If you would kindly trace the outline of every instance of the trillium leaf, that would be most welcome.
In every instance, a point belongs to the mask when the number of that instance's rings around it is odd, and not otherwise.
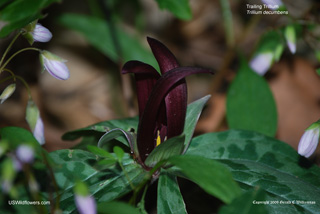
[[[212,95],[207,95],[189,104],[187,108],[187,112],[186,116],[184,130],[185,140],[184,147],[185,145],[184,151],[184,153],[187,149],[191,140],[197,123],[204,106],[207,102],[211,96]]]
[[[127,141],[125,144],[125,145],[130,147],[131,149],[131,151],[136,151],[136,140],[134,136],[132,134],[125,131],[119,128],[115,128],[117,129],[113,129],[107,132],[102,136],[98,142],[98,147],[102,147],[103,145],[107,143],[111,140],[121,136],[123,136],[125,137]],[[120,152],[118,148],[117,151],[119,151]],[[121,153],[116,153],[119,154]]]
[[[115,159],[115,157],[111,155],[112,154],[98,147],[92,145],[88,145],[87,147],[89,151],[96,155],[100,156],[101,157],[112,159]]]
[[[306,213],[317,213],[320,208],[320,167],[312,165],[305,159],[301,158],[293,148],[286,144],[273,138],[251,131],[241,131],[231,130],[225,132],[204,134],[193,139],[186,154],[193,155],[197,155],[216,160],[228,167],[231,171],[234,178],[241,186],[244,190],[249,190],[258,186],[267,192],[266,200],[281,201],[307,201],[314,204],[283,204],[280,206],[275,204],[266,206],[269,213],[295,213],[299,212]]]
[[[179,169],[177,175],[179,176],[184,175],[184,176],[197,184],[203,189],[210,194],[218,198],[224,202],[228,204],[234,199],[241,194],[241,190],[237,183],[234,181],[230,172],[225,166],[217,161],[207,158],[201,156],[187,155],[181,155],[169,158],[168,162],[172,164]]]
[[[219,211],[219,214],[235,214],[233,213],[242,214],[268,214],[268,212],[266,208],[266,204],[268,207],[268,201],[269,203],[271,202],[266,200],[266,193],[260,188],[256,188],[258,189],[251,190],[246,192],[237,198],[236,198],[228,205],[223,206]]]
[[[98,210],[99,214],[141,214],[138,209],[132,206],[127,203],[122,202],[118,201],[113,201],[111,202],[105,202],[98,204]]]
[[[260,132],[269,136],[274,136],[277,129],[277,111],[275,101],[269,86],[265,79],[254,72],[248,67],[247,63],[243,61],[239,72],[229,88],[227,96],[227,119],[229,127],[233,129],[242,129]]]
[[[183,135],[175,137],[174,137],[167,140],[163,142],[152,151],[149,155],[145,161],[145,164],[150,167],[152,167],[156,165],[159,162],[163,160],[165,160],[171,157],[172,156],[179,155],[182,153],[184,146],[185,136]]]
[[[121,169],[115,165],[113,165],[103,171],[96,170],[92,165],[96,163],[96,156],[87,151],[77,150],[58,150],[50,153],[50,156],[55,163],[55,167],[53,168],[56,179],[61,190],[60,195],[60,208],[67,214],[76,213],[76,208],[74,202],[74,196],[73,189],[76,179],[86,183],[90,192],[95,197],[97,204],[104,202],[109,202],[126,194],[132,190],[130,183],[134,186],[136,186],[142,182],[147,176],[147,172],[143,170],[141,166],[135,163],[129,154],[124,154],[122,161],[126,174]]]
[[[158,185],[157,196],[157,213],[160,214],[177,213],[182,214],[187,213],[185,204],[179,188],[179,186],[177,182],[176,176],[173,175],[169,173],[164,169],[161,169]]]
[[[111,120],[97,123],[84,128],[79,129],[65,133],[62,137],[63,140],[75,140],[81,137],[83,137],[83,139],[81,143],[76,146],[76,148],[85,148],[86,150],[87,145],[97,145],[97,143],[101,137],[105,132],[116,128],[120,128],[126,131],[135,130],[137,130],[138,122],[139,122],[138,117],[132,117],[134,118],[130,118],[115,120]],[[117,140],[124,144],[128,144],[126,139],[121,137],[122,138],[117,138]]]

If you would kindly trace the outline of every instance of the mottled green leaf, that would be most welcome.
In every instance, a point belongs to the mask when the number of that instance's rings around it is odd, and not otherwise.
[[[179,136],[177,136],[169,139],[169,140],[163,142],[152,151],[149,155],[145,161],[145,164],[150,167],[152,167],[156,165],[159,162],[163,160],[165,160],[172,156],[178,155],[182,153],[184,146],[184,142],[185,136],[183,135]]]
[[[104,20],[96,17],[88,16],[77,14],[64,14],[59,18],[59,22],[63,25],[82,34],[92,45],[115,62],[119,62],[120,61],[125,62],[131,60],[139,60],[144,62],[150,64],[156,68],[158,68],[156,61],[151,53],[151,51],[142,46],[140,41],[136,38],[128,33],[124,31],[120,24],[112,31],[108,23]],[[119,43],[119,47],[115,45]],[[118,40],[115,43],[114,39]],[[115,37],[112,35],[114,33]]]
[[[219,211],[219,214],[235,214],[233,213],[242,214],[268,214],[265,203],[271,202],[266,200],[266,194],[263,190],[258,188],[251,191],[246,192],[237,198],[235,199],[228,205],[223,206]]]
[[[139,184],[146,178],[146,173],[139,165],[135,163],[129,155],[125,154],[122,161],[123,166],[126,171],[126,176],[120,168],[115,165],[103,171],[99,171],[92,166],[97,163],[96,156],[88,152],[81,150],[58,150],[50,153],[51,158],[55,161],[54,174],[58,184],[61,189],[60,198],[60,208],[66,213],[76,213],[73,189],[76,179],[86,183],[89,189],[89,192],[92,193],[98,203],[111,201],[116,199],[131,191],[132,190],[131,185],[137,186]]]
[[[241,194],[241,190],[237,184],[233,179],[229,170],[224,166],[220,163],[214,160],[200,156],[188,155],[181,155],[177,156],[171,157],[168,161],[179,169],[181,173],[189,179],[197,184],[207,192],[212,195],[218,198],[224,202],[229,203],[235,198]],[[179,171],[176,175],[180,176]]]
[[[265,79],[254,72],[250,69],[246,62],[243,62],[239,71],[236,77],[233,81],[229,89],[227,96],[227,119],[229,127],[233,129],[240,129],[256,131],[269,136],[274,136],[277,129],[277,111],[275,101],[269,86]]]
[[[255,132],[247,131],[239,131],[231,130],[225,132],[215,133],[211,133],[199,136],[193,139],[186,154],[194,155],[198,155],[216,160],[228,167],[231,171],[235,180],[238,181],[243,189],[248,189],[258,186],[265,190],[268,194],[266,200],[289,201],[308,201],[316,204],[283,204],[280,206],[275,204],[267,206],[269,213],[297,213],[298,211],[304,213],[317,213],[320,208],[320,167],[312,165],[305,159],[299,156],[293,148],[286,144],[273,138]]]
[[[173,13],[175,16],[181,19],[188,20],[192,18],[191,8],[190,8],[188,0],[173,0],[175,1],[169,0],[156,0],[158,4],[161,9],[166,9]]]
[[[115,201],[111,201],[113,202],[105,202],[98,204],[98,213],[101,214],[141,214],[138,209],[132,206],[127,203]]]
[[[157,200],[157,213],[160,214],[182,214],[187,213],[185,204],[180,191],[177,181],[176,176],[173,175],[169,173],[165,170],[161,169],[160,175],[158,183]]]
[[[65,133],[62,137],[63,140],[74,140],[83,137],[83,138],[82,142],[78,145],[77,144],[76,148],[86,148],[88,144],[97,145],[99,140],[106,132],[116,128],[120,128],[128,132],[132,130],[132,131],[137,130],[138,122],[138,117],[132,117],[134,118],[130,118],[115,120],[111,120],[97,123],[84,128],[79,129]],[[121,136],[120,136],[116,139],[126,145],[128,145],[127,139]]]
[[[131,129],[136,130],[137,130],[138,122],[138,117],[134,117],[132,118],[120,119],[116,120],[112,120],[101,122],[79,129],[65,133],[62,137],[63,140],[75,140],[81,137],[86,136],[95,135],[95,134],[99,135],[99,139],[106,131],[117,128],[120,128],[126,131],[130,131]]]

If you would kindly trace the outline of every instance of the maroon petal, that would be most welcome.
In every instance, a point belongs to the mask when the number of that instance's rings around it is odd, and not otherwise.
[[[183,80],[186,76],[198,73],[213,73],[208,69],[189,67],[179,67],[169,71],[162,75],[160,79],[159,78],[150,95],[150,97],[146,105],[145,110],[139,123],[137,140],[138,144],[138,148],[141,159],[144,161],[150,152],[154,149],[157,136],[157,118],[161,104],[166,96],[180,80]],[[177,120],[176,123],[184,123],[185,118],[181,118],[181,114],[180,116],[174,118]],[[174,107],[181,108],[185,108],[185,104],[179,104]],[[183,93],[181,94],[175,94],[176,97],[181,96],[187,96]],[[182,109],[178,109],[175,111],[185,111]],[[167,120],[171,120],[167,115]],[[171,99],[172,103],[177,101],[172,100]]]
[[[169,49],[163,44],[157,40],[149,37],[147,37],[147,40],[156,59],[159,65],[161,73],[163,74],[175,68],[179,67],[179,64],[175,57]]]
[[[139,61],[129,61],[123,66],[122,70],[122,74],[130,73],[134,73],[135,74],[136,86],[138,101],[139,113],[139,117],[141,120],[141,117],[150,94],[156,82],[156,80],[160,78],[160,74],[150,65],[143,63]]]

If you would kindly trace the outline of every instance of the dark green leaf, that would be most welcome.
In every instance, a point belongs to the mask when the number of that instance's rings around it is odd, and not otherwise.
[[[39,148],[39,144],[37,140],[36,140],[31,132],[25,129],[18,127],[4,127],[0,129],[0,135],[2,140],[4,140],[8,141],[10,146],[13,147],[15,147],[23,143],[30,143],[35,146]]]
[[[59,22],[63,25],[82,34],[92,45],[111,59],[115,62],[124,61],[135,60],[139,60],[158,68],[158,65],[152,55],[150,51],[146,49],[142,46],[140,41],[127,33],[120,26],[122,25],[116,25],[119,26],[113,33],[115,33],[117,41],[120,47],[117,47],[112,35],[109,24],[104,20],[96,17],[92,17],[83,15],[73,14],[64,14],[59,18]]]
[[[160,214],[170,214],[168,213],[176,214],[180,214],[187,213],[185,204],[180,191],[177,181],[176,176],[173,175],[169,173],[166,170],[162,169],[161,170],[158,184],[157,199],[157,213]]]
[[[111,202],[105,202],[98,204],[98,213],[101,214],[141,214],[138,209],[124,202],[113,201]]]
[[[315,202],[315,204],[283,204],[280,206],[275,204],[267,206],[269,213],[297,213],[298,211],[304,213],[317,213],[320,208],[320,167],[312,165],[305,159],[299,156],[293,148],[286,144],[273,138],[264,136],[264,135],[249,131],[238,131],[232,130],[224,132],[206,134],[197,137],[193,139],[186,154],[195,155],[199,155],[208,158],[218,160],[230,169],[235,180],[238,181],[243,189],[250,189],[259,186],[267,192],[267,200],[288,201],[298,200]]]
[[[117,128],[120,128],[127,131],[130,131],[130,129],[137,130],[138,122],[138,117],[134,117],[132,118],[121,119],[115,120],[111,120],[97,123],[84,128],[79,129],[65,133],[62,137],[63,140],[75,140],[81,137],[86,136],[95,135],[96,133],[101,137],[106,131]]]
[[[172,157],[167,161],[180,169],[182,174],[197,184],[207,192],[212,195],[218,198],[224,202],[229,203],[235,198],[241,194],[241,190],[235,181],[234,181],[230,172],[227,168],[218,162],[210,159],[199,156],[187,155],[181,155]]]
[[[188,20],[192,18],[191,8],[190,8],[188,0],[173,0],[175,1],[169,0],[155,0],[157,1],[160,8],[162,9],[166,9],[173,13],[175,16],[181,19]]]
[[[185,150],[188,148],[189,144],[191,141],[194,131],[195,128],[201,113],[204,106],[211,96],[212,95],[208,95],[195,101],[189,104],[187,107],[186,117],[185,122],[183,134],[185,135],[185,140],[184,144],[185,146]]]
[[[6,36],[13,31],[24,27],[28,24],[36,19],[37,19],[41,17],[40,11],[52,3],[60,1],[61,0],[27,0],[29,1],[21,0],[15,0],[8,4],[2,9],[0,11],[0,20],[4,21],[5,25],[0,31],[0,37],[4,37]]]
[[[83,138],[82,142],[78,145],[75,147],[79,148],[83,148],[85,149],[89,144],[96,145],[101,137],[105,132],[116,128],[120,128],[128,132],[132,130],[137,130],[138,122],[138,117],[132,117],[134,118],[130,118],[115,120],[106,121],[97,123],[84,128],[79,129],[65,133],[62,137],[63,140],[74,140],[83,137]],[[127,140],[122,136],[120,136],[116,139],[119,141],[126,145],[127,145]]]
[[[169,139],[169,140],[163,142],[152,151],[149,155],[145,161],[145,164],[150,167],[152,167],[156,165],[159,161],[165,160],[172,156],[178,155],[182,153],[184,146],[184,142],[185,136],[183,135],[175,137]]]
[[[135,138],[131,133],[127,132],[122,129],[118,128],[114,129],[113,129],[105,133],[100,139],[98,143],[98,147],[103,147],[103,145],[108,143],[109,142],[113,139],[115,139],[119,137],[123,137],[124,135],[125,139],[124,144],[129,147],[133,149],[133,148],[135,144],[136,139]],[[122,140],[121,142],[123,142]]]
[[[98,147],[90,145],[87,146],[87,147],[89,151],[96,155],[97,155],[101,157],[113,159],[115,159],[115,157],[108,152]]]
[[[124,153],[123,149],[117,146],[116,145],[113,149],[113,150],[117,157],[120,163],[122,161],[124,154]]]
[[[317,70],[316,68],[316,72],[320,77],[320,68],[318,68]]]
[[[277,129],[277,111],[275,102],[272,93],[268,84],[263,78],[250,69],[246,62],[243,62],[238,74],[230,86],[227,96],[227,119],[229,127],[235,129],[242,129],[260,132],[269,136],[274,136]]]
[[[266,208],[264,203],[269,203],[271,202],[266,200],[266,194],[263,190],[259,189],[254,189],[254,190],[246,192],[239,197],[235,199],[228,205],[224,206],[219,210],[219,214],[235,214],[233,213],[242,214],[268,214],[268,212]]]
[[[134,186],[136,186],[146,179],[147,174],[139,165],[135,163],[129,155],[125,154],[123,158],[122,163],[126,172],[126,176],[120,168],[114,165],[103,171],[96,170],[92,165],[96,164],[96,156],[88,152],[80,150],[58,150],[50,153],[51,158],[56,162],[54,170],[55,177],[59,186],[61,189],[60,208],[66,213],[75,213],[74,195],[72,190],[76,180],[80,180],[86,183],[89,189],[89,192],[92,193],[98,203],[111,201],[124,195],[132,190],[130,183]]]

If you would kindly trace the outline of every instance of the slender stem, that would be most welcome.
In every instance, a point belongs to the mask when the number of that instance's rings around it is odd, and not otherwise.
[[[0,66],[1,66],[4,59],[7,54],[18,37],[20,36],[21,32],[19,32],[13,39],[5,51],[0,61]]]
[[[11,56],[3,65],[3,66],[0,67],[0,73],[2,72],[5,67],[14,57],[22,52],[30,50],[32,50],[40,52],[41,50],[37,48],[31,47],[27,47],[29,48],[25,48],[18,51]]]
[[[14,79],[14,76],[10,76],[8,77],[7,77],[3,79],[0,80],[0,84],[8,80],[13,79]]]
[[[24,85],[26,88],[28,93],[29,99],[32,99],[31,91],[29,85],[27,83],[21,76],[15,75],[15,78],[19,79]]]
[[[14,80],[15,81],[16,81],[16,77],[14,73],[12,73],[14,72],[10,70],[5,68],[3,71],[5,71],[9,72]]]
[[[135,187],[132,183],[129,176],[128,175],[121,162],[119,160],[119,164],[121,168],[124,173],[124,174],[128,181],[130,185],[130,186],[132,189],[133,191],[135,188]]]

